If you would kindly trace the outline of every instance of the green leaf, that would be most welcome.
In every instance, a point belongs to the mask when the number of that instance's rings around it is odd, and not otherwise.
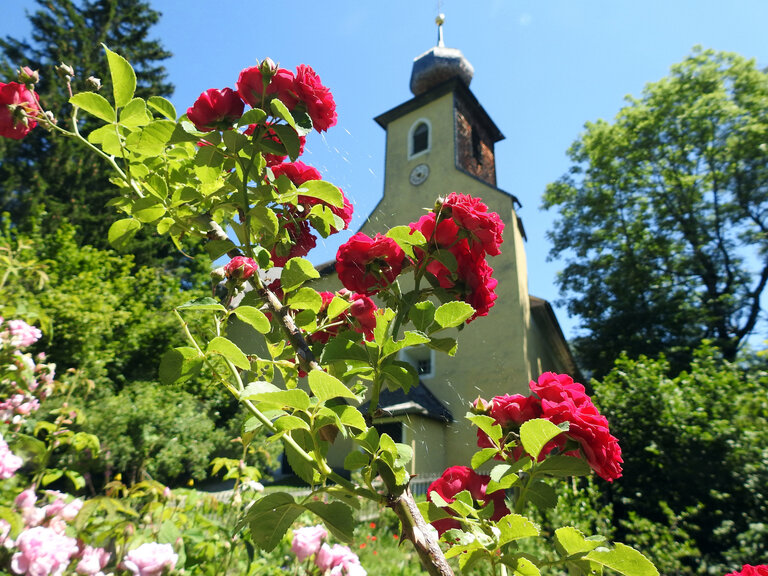
[[[330,320],[332,320],[347,310],[348,310],[352,303],[344,299],[337,296],[334,296],[328,306],[326,313],[326,317]]]
[[[508,514],[499,520],[496,525],[501,531],[498,544],[500,546],[513,541],[524,538],[534,537],[539,535],[539,531],[535,524],[525,517],[518,514]]]
[[[403,348],[416,346],[430,342],[430,338],[421,333],[413,331],[405,331],[403,338],[399,341],[387,340],[382,349],[381,358],[385,358],[398,352]]]
[[[541,463],[537,466],[536,470],[537,474],[546,474],[557,477],[583,476],[589,474],[591,470],[590,466],[584,459],[577,457],[562,455],[556,455],[554,456],[549,456]]]
[[[520,436],[523,447],[528,454],[535,460],[539,457],[539,455],[546,444],[563,432],[563,430],[548,420],[539,418],[527,421],[522,424],[520,430]]]
[[[291,258],[286,264],[281,275],[281,284],[284,292],[289,292],[299,288],[302,284],[308,280],[320,277],[319,273],[309,261],[302,258]]]
[[[73,105],[106,122],[112,123],[116,121],[116,111],[112,106],[105,98],[98,94],[93,92],[85,92],[76,94],[68,100]]]
[[[356,395],[339,380],[327,373],[320,370],[311,370],[308,375],[308,380],[309,386],[313,393],[322,404],[332,398],[340,397],[345,398],[356,399]]]
[[[310,399],[306,392],[300,389],[284,390],[280,390],[273,392],[251,393],[246,389],[240,396],[240,400],[252,400],[263,406],[269,406],[281,409],[285,407],[300,410],[307,410],[310,405]]]
[[[393,389],[402,388],[406,394],[410,391],[410,388],[418,384],[419,380],[417,371],[411,364],[401,361],[391,361],[381,367],[381,373],[385,376],[388,383]]]
[[[458,343],[455,338],[445,337],[447,338],[431,338],[427,345],[430,348],[447,354],[452,357],[456,354]]]
[[[141,227],[139,220],[132,218],[128,218],[115,221],[110,227],[108,233],[108,240],[111,246],[118,250],[124,249],[131,241]]]
[[[328,363],[340,360],[348,360],[369,363],[368,353],[358,342],[342,337],[337,337],[326,344],[321,355],[321,363]]]
[[[155,96],[150,96],[147,101],[147,104],[153,109],[159,112],[168,119],[174,121],[177,119],[177,114],[175,108],[172,103],[163,97]]]
[[[329,409],[336,413],[343,425],[357,429],[362,432],[366,430],[367,426],[364,417],[357,408],[347,405],[330,406]]]
[[[265,334],[269,332],[271,327],[269,320],[264,313],[263,313],[257,308],[250,306],[241,305],[233,310],[233,314],[240,320],[251,326],[258,332],[262,334]]]
[[[126,147],[130,149],[135,154],[143,156],[158,156],[163,153],[173,134],[176,124],[167,120],[154,120],[139,130],[132,132],[126,139]],[[204,147],[204,149],[211,149],[215,152],[216,149],[211,147]]]
[[[227,239],[225,240],[210,240],[205,243],[205,247],[206,251],[212,260],[216,260],[234,248],[236,248],[236,246],[231,240]]]
[[[315,314],[319,313],[322,306],[322,298],[319,293],[312,289],[307,287],[302,287],[293,294],[291,294],[287,300],[289,307],[293,309],[300,310],[308,309],[313,311]]]
[[[496,423],[495,419],[490,416],[475,414],[468,412],[465,417],[473,423],[490,437],[493,441],[498,442],[501,438],[503,434],[501,426]]]
[[[555,531],[555,542],[558,553],[562,556],[572,556],[577,554],[590,552],[604,543],[600,540],[586,539],[582,532],[573,527],[568,526],[560,528]]]
[[[346,455],[344,462],[344,469],[346,470],[353,471],[369,465],[370,461],[370,455],[357,450],[353,450]]]
[[[555,508],[558,499],[557,494],[554,488],[545,482],[538,480],[534,480],[529,486],[526,496],[529,501],[542,510],[551,508]]]
[[[484,448],[473,454],[471,461],[471,467],[475,470],[484,464],[496,455],[497,451],[495,448]]]
[[[414,304],[409,312],[409,317],[415,328],[419,331],[426,333],[434,320],[435,310],[435,306],[430,300],[425,300],[425,301]]]
[[[249,509],[244,520],[238,523],[237,531],[245,524],[249,526],[252,539],[263,550],[268,552],[276,547],[295,520],[302,513],[303,508],[294,502],[293,496],[279,492],[267,495],[253,503]]]
[[[594,550],[588,553],[584,558],[587,560],[595,562],[610,569],[626,576],[658,576],[659,572],[651,562],[642,554],[636,550],[630,547],[620,543],[615,543],[613,549],[609,550]]]
[[[297,429],[303,429],[309,431],[310,427],[306,421],[296,416],[290,415],[286,415],[275,420],[274,424],[278,431],[287,431]]]
[[[453,301],[442,305],[435,311],[434,321],[443,328],[455,327],[462,324],[473,315],[475,311],[473,307],[465,302],[457,301]]]
[[[123,108],[120,114],[120,124],[131,127],[143,126],[149,123],[151,119],[147,113],[145,100],[139,98],[134,98]]]
[[[316,198],[329,205],[342,209],[344,205],[342,192],[335,185],[323,180],[311,180],[301,184],[298,188],[299,195]]]
[[[288,125],[294,128],[296,127],[294,119],[290,112],[284,103],[278,98],[273,98],[270,102],[270,107],[274,115],[275,116],[282,119],[288,123]]]
[[[267,115],[262,109],[258,108],[254,108],[247,111],[243,114],[238,122],[238,126],[247,126],[251,124],[261,124],[265,120]]]
[[[320,518],[331,533],[338,539],[345,542],[351,542],[353,538],[353,532],[355,525],[355,521],[352,508],[344,503],[337,501],[329,503],[325,503],[320,501],[311,501],[305,504],[305,507]]]
[[[290,126],[288,126],[281,124],[274,124],[271,128],[277,135],[282,144],[284,145],[289,156],[292,162],[298,160],[300,149],[300,139],[295,129]]]
[[[315,469],[311,461],[309,462],[302,456],[289,444],[284,444],[284,453],[293,472],[306,483],[309,485],[315,485],[320,479],[319,473]]]
[[[116,128],[114,124],[108,124],[94,130],[88,134],[87,139],[90,143],[99,145],[106,154],[117,156],[122,155],[122,144]]]
[[[392,238],[409,257],[414,258],[415,256],[413,246],[422,247],[426,244],[426,240],[420,231],[411,231],[410,226],[397,226],[389,229],[386,234],[387,237]]]
[[[231,362],[237,367],[246,370],[250,369],[250,362],[247,357],[240,349],[237,345],[223,337],[216,337],[208,343],[206,350],[206,354],[217,354],[222,356]]]
[[[154,197],[145,197],[137,200],[133,207],[132,215],[142,223],[152,223],[156,221],[166,214],[166,207]]]
[[[202,367],[203,363],[203,359],[195,348],[189,347],[181,347],[169,351],[164,354],[161,359],[159,371],[159,376],[161,383],[168,385],[178,382],[181,383],[197,375]]]
[[[512,572],[512,576],[541,576],[539,569],[531,560],[523,557],[514,557],[506,555],[502,557],[502,561]]]
[[[65,470],[57,469],[49,469],[45,471],[42,477],[41,483],[44,487],[54,482],[63,476]]]
[[[213,310],[222,312],[226,312],[226,308],[213,298],[209,297],[201,297],[187,302],[180,305],[175,309],[180,310],[194,310],[198,311],[203,310]]]
[[[85,480],[83,476],[79,473],[73,470],[66,470],[64,474],[71,482],[76,492],[85,487]]]
[[[112,81],[115,106],[119,108],[127,105],[133,97],[136,87],[136,76],[133,69],[126,59],[110,50],[106,45],[102,44],[106,53]]]

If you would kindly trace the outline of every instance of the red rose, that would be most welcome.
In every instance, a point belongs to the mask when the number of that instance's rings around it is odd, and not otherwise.
[[[534,396],[523,396],[519,394],[494,397],[488,402],[478,400],[476,406],[483,404],[487,407],[485,412],[494,419],[496,424],[501,426],[505,435],[511,431],[518,431],[521,424],[527,421],[541,416],[541,404],[538,398]],[[486,433],[478,429],[477,433],[478,447],[483,448],[494,446]],[[516,446],[512,455],[518,460],[522,454],[522,447]]]
[[[301,64],[297,69],[294,87],[295,92],[298,97],[305,105],[314,127],[319,132],[326,131],[337,123],[336,107],[333,97],[328,88],[322,85],[320,79],[311,67]]]
[[[37,124],[36,117],[42,112],[39,105],[37,95],[22,84],[15,82],[0,83],[0,136],[17,140],[23,139]]]
[[[362,233],[357,233],[346,243],[338,248],[336,268],[340,280],[347,289],[369,296],[373,295],[390,285],[401,272],[405,255],[403,251],[393,239],[377,234],[373,239]]]
[[[227,279],[246,280],[252,276],[257,271],[257,264],[253,259],[242,256],[233,257],[224,267],[225,272]]]
[[[472,253],[466,246],[466,241],[462,241],[452,252],[457,256],[458,267],[456,287],[459,291],[461,299],[468,303],[475,309],[475,314],[466,322],[469,323],[479,316],[485,316],[494,305],[497,296],[494,291],[499,282],[492,277],[493,269],[486,261],[482,254]]]
[[[187,116],[199,131],[206,132],[214,130],[222,130],[231,129],[233,124],[243,115],[244,103],[235,91],[229,88],[225,88],[221,90],[210,89],[202,93],[191,107],[187,111]]]
[[[473,240],[472,245],[475,246],[478,240],[482,248],[486,253],[492,256],[500,254],[499,246],[503,241],[502,236],[504,225],[501,219],[497,213],[487,211],[487,206],[480,200],[471,196],[454,192],[447,197],[439,210],[441,212],[448,210],[455,223],[461,228],[467,231]]]
[[[241,98],[253,108],[262,107],[262,96],[278,97],[289,109],[293,109],[298,101],[294,92],[294,74],[287,69],[277,69],[274,75],[270,80],[265,90],[263,82],[262,70],[257,66],[242,70],[237,81],[237,90]]]
[[[354,330],[365,335],[366,340],[373,340],[373,331],[376,325],[376,319],[375,315],[377,308],[372,299],[363,294],[353,293],[351,296],[351,305],[349,309],[349,314],[354,320],[356,325]]]
[[[505,503],[503,490],[496,491],[491,496],[486,495],[487,486],[490,480],[490,476],[480,475],[470,468],[463,466],[454,466],[445,470],[441,477],[436,480],[428,487],[427,499],[432,502],[432,492],[436,492],[442,499],[449,503],[453,502],[456,495],[465,490],[469,491],[474,501],[481,507],[485,507],[489,502],[493,502],[494,512],[490,520],[497,521],[510,512]],[[441,519],[432,523],[440,535],[451,528],[460,528],[459,522],[451,519]]]
[[[318,170],[313,167],[307,165],[300,161],[284,163],[274,165],[270,167],[276,180],[279,176],[284,175],[297,187],[306,182],[312,180],[322,180],[322,176]]]
[[[569,430],[562,435],[578,442],[590,466],[599,476],[607,481],[612,481],[622,475],[621,465],[623,461],[618,440],[610,434],[608,420],[600,414],[585,391],[583,385],[576,383],[568,376],[549,372],[541,375],[537,382],[530,382],[530,388],[541,398],[542,416],[555,424],[569,422]]]
[[[726,574],[725,576],[768,576],[768,565],[759,565],[753,566],[748,564],[742,565],[741,571],[735,571],[731,573]]]
[[[431,212],[421,217],[417,222],[409,225],[412,231],[420,231],[428,242],[428,249],[437,248],[447,248],[455,244],[458,238],[459,226],[451,219],[442,219],[436,228],[437,214]]]

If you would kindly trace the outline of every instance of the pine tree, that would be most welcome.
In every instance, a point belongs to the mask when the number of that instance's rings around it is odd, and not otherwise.
[[[0,71],[5,82],[13,79],[17,68],[24,65],[39,71],[41,79],[36,89],[45,108],[54,111],[59,122],[66,122],[71,110],[65,85],[56,75],[54,67],[63,61],[75,69],[74,84],[80,88],[89,76],[99,77],[104,85],[102,91],[110,92],[109,76],[102,43],[127,58],[135,68],[138,81],[137,96],[145,98],[150,95],[169,96],[174,91],[162,62],[170,56],[159,41],[150,37],[151,28],[161,15],[142,0],[37,0],[39,7],[30,17],[33,27],[31,41],[8,37],[0,40]],[[105,205],[115,195],[108,168],[97,159],[83,153],[78,143],[48,134],[45,130],[37,129],[22,141],[3,140],[0,144],[0,212],[8,212],[15,225],[24,231],[36,226],[53,230],[63,221],[70,221],[78,230],[80,244],[107,249],[107,230],[117,216],[115,210]],[[128,249],[136,255],[136,265],[187,266],[189,260],[177,252],[168,239],[147,233],[137,238]]]

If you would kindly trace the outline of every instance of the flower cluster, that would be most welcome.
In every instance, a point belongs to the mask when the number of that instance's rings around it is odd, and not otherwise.
[[[735,571],[727,574],[724,576],[768,576],[768,565],[765,564],[753,566],[748,564],[742,566],[741,571]]]
[[[0,316],[0,347],[26,348],[38,341],[42,336],[41,331],[37,328],[29,325],[22,320],[11,320],[4,324],[4,320]]]
[[[420,231],[427,240],[427,253],[422,255],[422,264],[429,279],[451,294],[473,306],[475,313],[468,322],[479,316],[485,316],[496,300],[495,290],[497,282],[492,276],[493,271],[485,257],[499,255],[504,225],[497,213],[488,211],[487,206],[480,200],[471,196],[454,192],[444,199],[438,202],[434,210],[410,225],[412,232]],[[455,269],[449,268],[442,253],[447,252],[456,262]]]
[[[453,466],[444,471],[441,477],[434,481],[428,488],[428,500],[433,501],[432,493],[434,492],[447,503],[453,503],[456,495],[465,490],[469,492],[473,500],[479,507],[484,508],[489,505],[493,505],[493,513],[490,520],[497,521],[510,512],[505,503],[503,489],[489,495],[485,493],[490,480],[489,476],[478,474],[470,468],[465,466]],[[451,529],[460,529],[460,524],[458,520],[447,518],[434,521],[433,525],[440,535]]]
[[[362,233],[357,233],[346,243],[339,247],[336,259],[336,271],[342,284],[349,290],[371,296],[390,285],[401,272],[405,261],[405,254],[398,244],[391,238],[377,234],[373,239]]]
[[[324,542],[328,535],[327,531],[321,525],[299,528],[294,531],[291,549],[299,562],[304,562],[314,557],[314,564],[320,574],[334,576],[365,576],[368,572],[361,566],[358,556],[346,546],[335,544],[331,546]]]
[[[4,480],[13,477],[15,473],[23,464],[23,460],[12,452],[10,450],[2,435],[0,435],[0,479]]]
[[[363,335],[368,340],[373,340],[373,330],[376,325],[376,315],[377,307],[371,298],[362,294],[349,292],[347,289],[343,289],[336,294],[329,292],[319,292],[322,299],[322,306],[318,314],[318,323],[322,328],[310,335],[309,339],[314,342],[327,343],[329,339],[335,336],[343,329],[350,329]],[[335,296],[347,300],[350,304],[346,311],[334,318],[328,319],[327,315],[329,306]],[[330,320],[330,324],[324,325],[326,320]]]
[[[145,543],[128,552],[123,561],[123,566],[132,572],[134,576],[160,576],[167,569],[172,572],[178,560],[178,555],[174,552],[173,548],[170,544],[150,543]]]
[[[567,422],[570,429],[549,443],[540,454],[541,459],[553,450],[564,448],[568,439],[575,441],[581,449],[568,454],[577,455],[583,454],[592,469],[602,478],[610,482],[622,475],[621,465],[623,461],[618,440],[610,433],[608,421],[597,409],[581,384],[577,383],[568,375],[547,372],[541,375],[537,381],[531,381],[529,386],[534,395],[529,396],[515,395],[498,396],[488,401],[478,399],[475,404],[475,411],[488,414],[501,426],[505,434],[516,433],[522,423],[535,418],[544,418],[556,424]],[[482,448],[494,445],[484,432],[478,430],[478,446]],[[504,447],[516,460],[522,453],[520,446],[514,444]]]
[[[298,66],[295,76],[291,71],[275,67],[269,60],[265,60],[261,65],[244,69],[240,73],[235,90],[230,88],[205,90],[187,111],[187,116],[199,131],[205,132],[230,129],[241,118],[246,103],[252,107],[269,110],[269,100],[277,97],[290,111],[297,110],[306,112],[311,119],[314,127],[319,132],[326,131],[337,123],[336,106],[332,95],[311,67],[304,65]],[[271,140],[276,136],[272,133],[264,136]]]
[[[25,85],[16,82],[0,83],[0,137],[4,137],[17,140],[23,139],[37,124],[37,118],[42,114],[37,95]]]

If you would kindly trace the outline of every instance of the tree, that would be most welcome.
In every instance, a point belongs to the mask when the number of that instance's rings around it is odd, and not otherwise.
[[[601,120],[586,124],[586,130],[567,152],[573,164],[568,174],[547,187],[543,205],[560,213],[548,236],[555,242],[550,256],[567,258],[558,282],[571,314],[580,317],[584,333],[574,344],[584,368],[602,375],[623,350],[633,357],[665,351],[673,365],[680,366],[690,359],[690,352],[702,338],[712,339],[728,359],[733,359],[741,343],[755,328],[760,317],[760,299],[768,280],[768,106],[768,74],[741,56],[696,48],[690,58],[672,67],[670,76],[646,86],[641,99],[630,98],[612,124]]]
[[[768,552],[768,531],[764,522],[768,514],[768,378],[764,353],[735,363],[726,361],[712,344],[706,343],[694,351],[693,360],[685,371],[674,377],[669,362],[663,358],[656,360],[642,356],[635,361],[623,355],[603,381],[593,381],[595,401],[611,421],[611,430],[619,439],[624,459],[624,476],[613,484],[606,493],[617,529],[616,537],[648,550],[662,573],[699,574],[705,565],[710,573],[723,573],[748,559],[763,559]]]
[[[158,21],[160,15],[142,0],[38,0],[40,7],[30,18],[33,28],[31,41],[8,37],[0,40],[0,69],[4,78],[12,78],[14,69],[22,65],[41,72],[36,89],[45,107],[56,112],[56,118],[66,119],[71,109],[66,91],[53,68],[63,61],[74,68],[73,86],[82,88],[90,75],[100,78],[107,93],[112,89],[101,42],[119,51],[134,63],[138,81],[137,96],[145,97],[150,94],[168,96],[173,90],[162,62],[170,56],[159,41],[149,37],[151,27]],[[66,219],[78,228],[80,244],[107,249],[107,231],[112,221],[105,205],[115,194],[108,170],[98,159],[86,157],[73,141],[53,137],[44,130],[36,130],[22,141],[1,140],[0,145],[0,212],[8,211],[15,225],[27,230],[26,223],[37,219],[31,216],[44,211],[49,227],[53,228]],[[144,233],[130,245],[138,265],[162,263],[166,266],[190,265],[164,238]]]

